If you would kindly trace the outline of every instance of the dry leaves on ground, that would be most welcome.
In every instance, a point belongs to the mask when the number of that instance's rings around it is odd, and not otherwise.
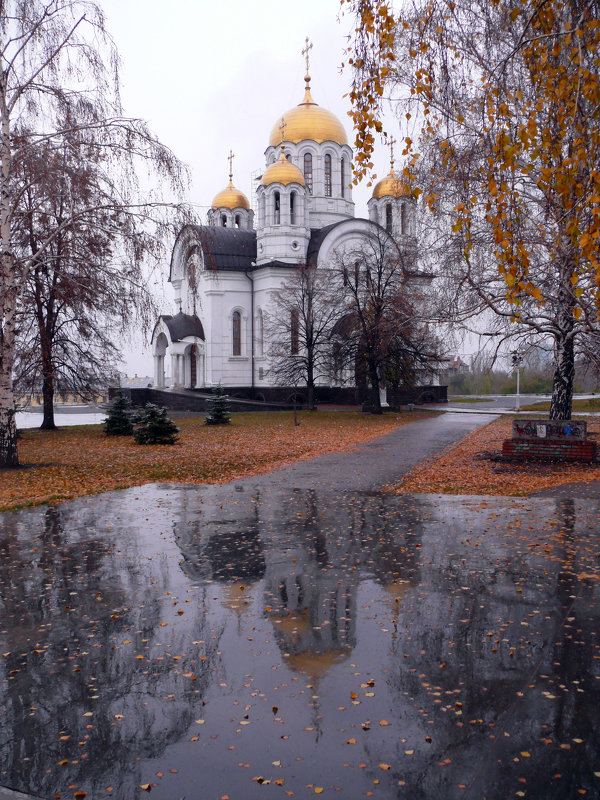
[[[556,462],[522,462],[503,460],[501,454],[503,440],[512,438],[512,417],[503,417],[486,426],[473,431],[457,444],[452,446],[439,456],[433,457],[408,473],[394,489],[398,493],[438,493],[524,496],[534,492],[568,483],[600,479],[600,464]],[[588,419],[588,433],[600,433],[600,421]]]
[[[37,504],[153,482],[192,483],[221,483],[255,474],[265,473],[292,462],[343,449],[386,433],[399,426],[431,415],[423,412],[376,416],[354,412],[321,411],[316,413],[306,412],[299,414],[300,425],[295,426],[292,413],[237,414],[233,423],[227,426],[204,426],[202,416],[175,420],[180,427],[179,442],[174,445],[139,446],[129,437],[105,437],[102,426],[79,426],[51,432],[30,429],[22,431],[19,443],[20,468],[0,471],[0,511],[13,507]]]

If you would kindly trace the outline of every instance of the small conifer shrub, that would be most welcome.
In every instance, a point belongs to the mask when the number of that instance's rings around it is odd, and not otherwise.
[[[132,410],[129,400],[120,391],[110,406],[107,411],[107,416],[104,422],[104,428],[106,436],[128,436],[133,434]]]
[[[228,398],[225,394],[223,389],[220,385],[216,388],[214,396],[209,399],[209,412],[205,418],[205,424],[210,425],[216,425],[229,424],[231,420],[229,412],[229,405]]]
[[[133,434],[135,441],[139,444],[174,444],[177,440],[177,434],[180,430],[167,415],[167,410],[163,407],[159,407],[151,403],[147,403],[145,407],[136,416]]]

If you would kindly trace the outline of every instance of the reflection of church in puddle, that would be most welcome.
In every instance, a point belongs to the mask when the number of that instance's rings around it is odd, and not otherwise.
[[[352,504],[343,498],[337,503],[312,491],[272,492],[248,492],[228,490],[224,487],[207,487],[202,496],[202,513],[198,514],[197,495],[190,495],[194,502],[188,513],[184,508],[176,529],[178,544],[184,557],[182,568],[190,578],[218,580],[226,585],[225,605],[236,612],[243,612],[259,582],[263,584],[264,612],[273,627],[277,643],[288,667],[316,680],[324,676],[330,667],[346,659],[356,645],[356,607],[359,582],[367,578],[377,581],[384,589],[389,602],[391,618],[397,613],[403,590],[416,581],[413,557],[403,553],[401,537],[384,531],[382,511],[388,500],[385,496],[358,498]]]

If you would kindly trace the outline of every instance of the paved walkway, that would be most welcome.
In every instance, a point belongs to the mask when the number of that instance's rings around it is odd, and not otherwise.
[[[298,462],[264,475],[251,477],[234,483],[245,487],[278,486],[288,489],[298,489],[323,488],[331,490],[376,490],[397,480],[419,464],[460,440],[468,433],[492,421],[498,415],[468,415],[452,412],[407,424],[390,433],[346,451],[324,455],[308,461]]]

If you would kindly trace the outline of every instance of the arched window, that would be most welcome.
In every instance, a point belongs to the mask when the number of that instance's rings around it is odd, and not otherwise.
[[[241,217],[239,214],[235,216],[235,227],[237,228],[241,228]]]
[[[327,153],[324,158],[325,186],[325,196],[330,197],[332,196],[332,160],[331,155]]]
[[[227,227],[227,218],[225,214],[222,214],[221,217],[221,226],[223,227]]]
[[[266,224],[265,215],[265,195],[261,194],[259,198],[259,224]]]
[[[290,351],[291,355],[297,355],[299,352],[299,314],[298,309],[294,308],[291,312],[290,317],[290,330],[291,346]]]
[[[264,352],[264,319],[262,309],[259,308],[257,313],[256,328],[256,350],[257,356],[263,356]]]
[[[345,160],[346,159],[342,158],[340,164],[341,189],[341,197],[344,198],[345,196],[345,184],[346,180],[345,175]]]
[[[312,155],[309,153],[305,153],[304,158],[304,174],[305,184],[307,189],[310,194],[312,194],[313,188],[313,176]]]
[[[281,199],[279,191],[275,191],[273,197],[274,197],[273,220],[273,224],[279,225],[281,221]]]
[[[387,233],[392,233],[392,207],[391,203],[387,203],[385,209],[386,221],[385,225]]]
[[[296,192],[292,191],[290,194],[290,224],[295,226],[296,222]]]
[[[239,311],[234,311],[232,318],[232,356],[241,356],[241,315]]]
[[[403,204],[401,208],[401,234],[405,235],[409,233],[408,228],[407,210],[405,205]]]

